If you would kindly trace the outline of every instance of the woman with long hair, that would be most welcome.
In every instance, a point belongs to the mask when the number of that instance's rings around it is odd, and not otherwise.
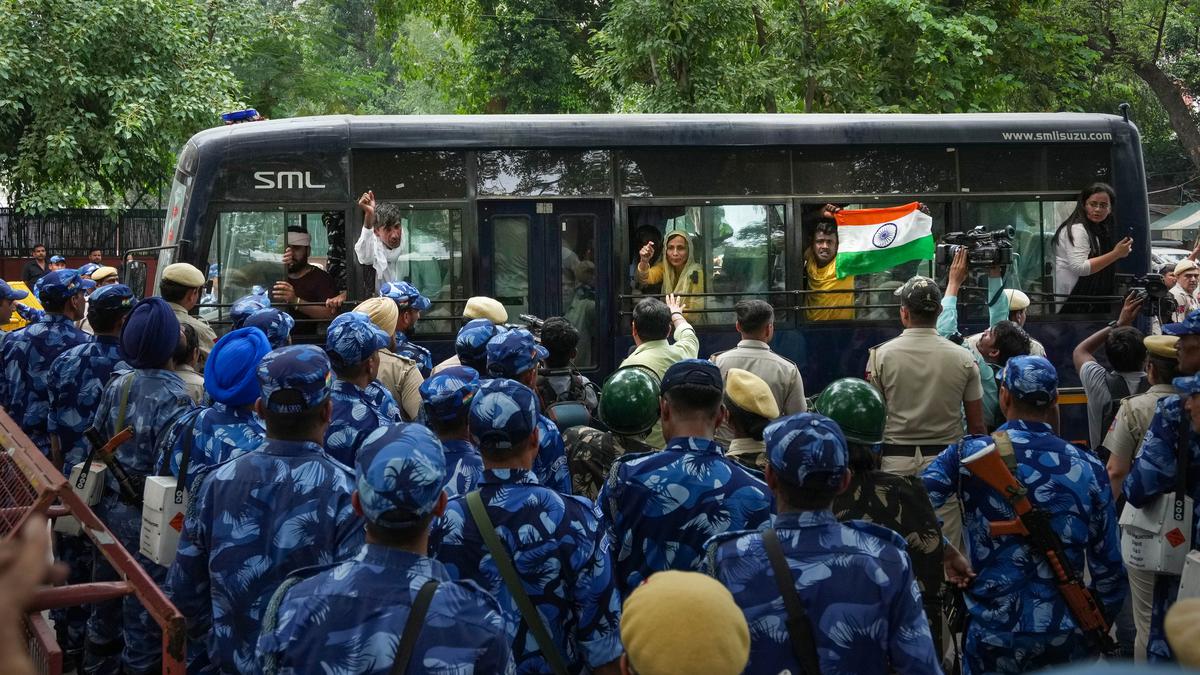
[[[1055,297],[1058,313],[1107,313],[1112,303],[1088,298],[1092,296],[1110,296],[1116,293],[1116,262],[1131,253],[1133,241],[1129,235],[1117,241],[1117,224],[1115,214],[1115,192],[1106,183],[1094,183],[1081,190],[1075,209],[1060,225],[1055,234]]]

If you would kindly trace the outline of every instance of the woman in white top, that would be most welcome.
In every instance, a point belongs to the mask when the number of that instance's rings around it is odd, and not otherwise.
[[[1127,236],[1113,244],[1116,234],[1117,225],[1114,213],[1115,195],[1111,187],[1103,183],[1094,183],[1081,191],[1075,210],[1059,227],[1055,234],[1055,292],[1058,313],[1109,313],[1111,302],[1088,298],[1092,296],[1110,296],[1116,293],[1116,270],[1114,263],[1130,254],[1132,249],[1132,238]]]

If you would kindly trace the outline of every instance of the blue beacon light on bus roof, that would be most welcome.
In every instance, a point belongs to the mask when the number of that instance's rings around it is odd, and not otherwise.
[[[261,118],[258,112],[252,108],[241,110],[221,114],[222,120],[227,124],[233,124],[241,122],[254,121]]]

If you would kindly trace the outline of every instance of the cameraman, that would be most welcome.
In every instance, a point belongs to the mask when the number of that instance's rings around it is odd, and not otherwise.
[[[573,367],[572,362],[576,356],[580,336],[578,330],[563,317],[550,317],[545,319],[540,330],[541,343],[549,353],[545,361],[545,368],[540,371],[537,380],[537,388],[544,409],[556,403],[572,401],[582,403],[593,417],[598,403],[597,387]]]
[[[979,369],[983,395],[984,422],[990,430],[1005,422],[999,404],[997,377],[1010,357],[1030,354],[1031,340],[1022,327],[1009,319],[1009,294],[1000,292],[1003,283],[1002,269],[997,266],[989,269],[988,284],[988,299],[995,299],[994,304],[989,305],[989,328],[978,336],[976,340],[963,343],[963,347],[970,351]],[[938,318],[936,326],[938,334],[949,339],[958,333],[957,296],[969,273],[968,254],[965,247],[958,250],[951,265],[945,293],[942,299],[942,311]]]
[[[1130,293],[1126,298],[1117,319],[1084,340],[1073,350],[1073,360],[1086,394],[1089,428],[1089,445],[1093,452],[1097,452],[1120,400],[1133,394],[1144,392],[1150,387],[1144,370],[1147,354],[1142,332],[1132,326],[1140,314],[1144,299],[1136,293]],[[1103,346],[1112,370],[1107,369],[1096,360],[1095,353]],[[1108,457],[1100,457],[1101,461],[1106,461]]]

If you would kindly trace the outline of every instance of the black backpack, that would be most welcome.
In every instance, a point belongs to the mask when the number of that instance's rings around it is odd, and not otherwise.
[[[1111,427],[1120,406],[1124,399],[1133,395],[1146,392],[1150,386],[1146,377],[1142,376],[1135,391],[1130,392],[1125,378],[1113,370],[1106,374],[1105,384],[1111,398],[1105,405],[1102,411],[1101,440]],[[1095,452],[1100,452],[1099,448],[1095,448]],[[1107,460],[1106,456],[1101,459]]]

